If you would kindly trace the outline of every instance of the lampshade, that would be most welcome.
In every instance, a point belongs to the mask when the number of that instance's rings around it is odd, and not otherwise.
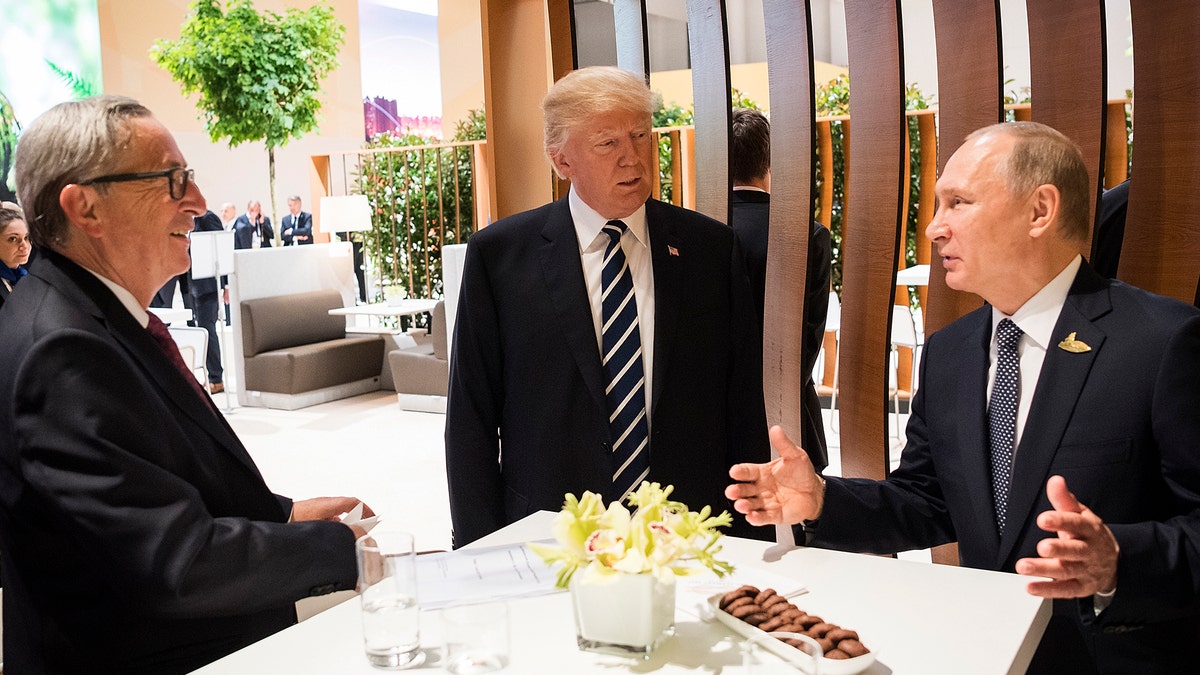
[[[372,225],[370,205],[366,196],[362,195],[348,195],[344,196],[325,196],[320,199],[320,212],[319,231],[327,233],[371,230]]]

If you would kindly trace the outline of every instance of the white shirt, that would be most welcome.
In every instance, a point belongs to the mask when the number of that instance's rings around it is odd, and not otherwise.
[[[654,279],[644,205],[622,220],[628,227],[620,241],[629,266],[634,286],[642,347],[648,427],[652,397],[654,327]],[[572,186],[568,201],[578,240],[583,273],[592,314],[599,355],[603,351],[602,334],[602,276],[604,253],[611,238],[601,230],[608,220],[584,203]]]
[[[128,290],[105,277],[88,268],[84,268],[103,283],[107,287],[111,290],[124,307],[128,310],[136,321],[144,328],[148,327],[149,319],[148,310],[142,307],[135,298]]]
[[[1078,255],[1059,274],[1018,309],[1011,317],[992,307],[992,337],[989,344],[989,362],[987,394],[989,403],[996,372],[997,350],[996,329],[1002,319],[1010,318],[1024,333],[1018,343],[1019,366],[1020,371],[1019,397],[1014,446],[1014,457],[1019,446],[1047,350],[1067,336],[1054,336],[1053,332],[1071,286],[1083,259]]]

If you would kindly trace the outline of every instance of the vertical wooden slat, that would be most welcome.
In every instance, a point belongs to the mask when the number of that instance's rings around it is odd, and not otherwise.
[[[614,21],[616,37],[617,66],[634,73],[646,80],[648,85],[650,69],[645,0],[613,0]]]
[[[840,383],[842,475],[880,479],[887,475],[888,435],[886,421],[888,341],[898,240],[897,225],[902,217],[900,194],[903,179],[904,92],[899,0],[845,0],[851,82],[851,107],[856,139],[849,151],[851,180],[843,241],[842,333]]]
[[[999,0],[932,0],[938,63],[939,133],[938,159],[940,172],[949,158],[969,133],[977,129],[1003,120],[1001,39]],[[934,251],[928,290],[928,303],[923,310],[927,336],[982,304],[977,295],[952,290],[945,285],[945,271]]]
[[[1128,178],[1129,152],[1126,127],[1126,105],[1129,99],[1118,99],[1107,102],[1103,183],[1104,189],[1110,189]]]
[[[1101,189],[1100,178],[1105,141],[1106,92],[1107,66],[1103,0],[1027,0],[1030,48],[1032,120],[1054,127],[1080,145],[1088,169],[1092,198],[1089,205],[1089,223],[1095,217]],[[1085,256],[1091,255],[1090,233],[1088,240],[1081,244],[1079,252]]]
[[[819,212],[817,216],[818,221],[827,227],[831,226],[832,218],[833,185],[834,177],[831,123],[827,118],[817,122],[816,127],[819,163],[821,175],[821,183],[819,199]]]
[[[764,391],[768,424],[780,424],[793,440],[801,438],[803,320],[811,214],[813,171],[814,78],[808,3],[794,0],[763,0],[770,99],[772,103],[771,127],[772,185],[764,319],[763,358]]]
[[[332,195],[332,190],[330,174],[330,155],[311,155],[310,160],[310,169],[309,173],[310,193],[313,204],[312,212],[313,218],[313,237],[315,243],[326,243],[330,241],[330,235],[320,229],[320,209],[321,197]]]
[[[938,156],[937,123],[937,114],[932,111],[926,111],[918,114],[918,127],[920,151],[920,163],[919,167],[921,198],[918,206],[916,248],[916,264],[930,264],[931,256],[931,244],[926,235],[926,229],[934,215],[936,202],[934,193],[937,176]],[[923,314],[929,305],[928,286],[922,286],[917,290]]]
[[[1200,215],[1194,205],[1200,180],[1200,30],[1200,3],[1165,0],[1141,0],[1131,3],[1134,44],[1134,74],[1136,86],[1136,131],[1133,153],[1134,176],[1131,180],[1125,231],[1118,273],[1120,279],[1154,292],[1193,303],[1200,288]]]
[[[724,0],[687,0],[687,17],[693,88],[696,166],[705,168],[696,174],[695,209],[724,223],[729,223],[730,207],[730,194],[728,147],[731,123],[731,87],[728,52],[727,24]]]
[[[487,113],[487,156],[491,182],[489,211],[495,219],[543,205],[553,197],[552,172],[543,152],[540,102],[555,77],[559,77],[572,69],[574,48],[569,0],[509,0],[505,2],[482,2],[481,7],[481,24],[483,43],[485,106]]]

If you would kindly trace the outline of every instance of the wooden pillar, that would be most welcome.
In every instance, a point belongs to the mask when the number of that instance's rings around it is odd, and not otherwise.
[[[815,102],[809,3],[792,0],[763,0],[770,96],[772,104],[771,126],[772,186],[764,320],[763,353],[764,388],[768,425],[780,424],[794,441],[801,438],[801,419],[803,323],[813,183]]]
[[[1002,89],[1003,78],[1000,39],[1000,13],[998,0],[933,0],[933,8],[938,66],[939,92],[939,173],[969,133],[979,128],[1004,120]],[[983,301],[976,295],[949,289],[945,283],[945,271],[936,252],[932,251],[927,305],[923,311],[927,336],[965,314],[981,306]]]
[[[617,52],[617,66],[634,73],[641,77],[649,84],[650,69],[645,0],[613,0],[614,22]]]
[[[1131,4],[1134,40],[1136,135],[1133,150],[1133,171],[1118,278],[1145,289],[1193,303],[1200,291],[1200,215],[1193,206],[1200,180],[1200,30],[1200,3],[1165,0],[1139,0]]]
[[[843,256],[842,332],[839,404],[843,407],[841,430],[842,474],[848,476],[881,479],[888,473],[887,395],[889,335],[899,237],[898,223],[902,222],[901,194],[906,164],[903,136],[906,132],[899,0],[845,0],[851,82],[851,108],[856,140],[851,146],[849,176],[854,188],[849,193],[842,244]]]
[[[484,64],[485,108],[487,112],[487,157],[490,168],[490,220],[495,220],[544,204],[553,198],[554,186],[552,169],[543,152],[543,133],[540,103],[553,81],[573,68],[574,52],[569,0],[481,0],[481,15]]]
[[[697,171],[695,210],[728,224],[730,217],[730,189],[728,150],[731,123],[731,85],[729,67],[726,14],[724,0],[687,0],[687,17],[693,88],[696,167],[703,169]]]

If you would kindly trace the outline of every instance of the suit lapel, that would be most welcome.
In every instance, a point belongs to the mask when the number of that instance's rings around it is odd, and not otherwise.
[[[957,367],[953,404],[963,413],[956,421],[957,440],[954,445],[962,463],[962,470],[968,485],[978,485],[981,498],[971,500],[969,505],[972,524],[976,532],[987,533],[978,539],[986,544],[985,556],[994,555],[999,545],[994,508],[991,497],[990,458],[987,440],[986,417],[986,398],[989,342],[991,337],[990,307],[976,311],[972,326],[964,342],[959,348],[963,353],[963,359],[948,358],[940,360],[948,364],[973,364],[966,367]]]
[[[178,371],[147,330],[141,327],[109,289],[90,273],[55,253],[46,252],[47,257],[52,257],[57,269],[61,270],[89,301],[88,309],[109,332],[117,343],[130,354],[131,359],[177,408],[214,439],[218,445],[224,448],[256,475],[260,475],[258,469],[224,418],[207,397],[202,400],[188,383],[180,379]]]
[[[686,287],[683,278],[684,268],[679,251],[685,249],[681,244],[674,220],[664,216],[665,206],[651,198],[647,203],[646,212],[654,282],[654,338],[652,394],[653,399],[650,408],[651,420],[663,392],[675,338],[678,328],[678,310],[681,295]]]
[[[1095,358],[1102,349],[1106,334],[1093,323],[1095,319],[1112,309],[1106,285],[1085,263],[1079,272],[1056,323],[1032,400],[1028,417],[1015,456],[1008,508],[1008,523],[1022,523],[1023,527],[1009,527],[1001,541],[999,562],[1003,563],[1019,540],[1026,536],[1024,527],[1033,527],[1033,510],[1044,492],[1049,469],[1071,418]],[[1090,346],[1092,350],[1082,353],[1072,353],[1058,347],[1058,343],[1074,331],[1076,338]]]
[[[552,310],[569,349],[576,361],[585,384],[600,409],[606,409],[603,379],[598,346],[579,253],[579,244],[566,197],[552,205],[549,216],[541,231],[543,242],[539,250],[546,287]]]

